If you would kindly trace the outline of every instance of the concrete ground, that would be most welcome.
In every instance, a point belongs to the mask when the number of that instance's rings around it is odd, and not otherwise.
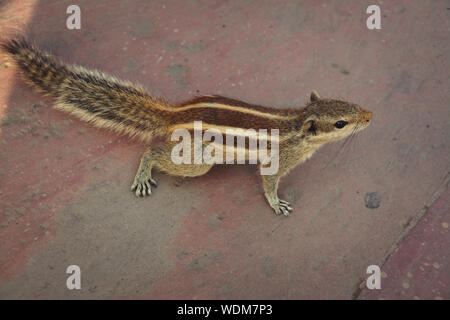
[[[296,208],[290,217],[275,216],[265,201],[256,166],[216,167],[203,177],[183,180],[156,173],[159,187],[149,199],[137,199],[129,189],[145,146],[134,140],[97,129],[51,108],[52,100],[30,90],[17,75],[17,69],[1,54],[0,60],[0,298],[135,299],[350,299],[407,298],[450,299],[449,192],[449,51],[449,1],[314,1],[75,1],[81,8],[81,30],[66,29],[66,9],[74,1],[0,1],[0,35],[13,28],[21,30],[32,40],[66,61],[94,68],[143,84],[153,95],[161,95],[173,102],[204,94],[222,94],[252,103],[280,107],[302,107],[314,88],[324,97],[340,98],[355,102],[374,113],[372,124],[343,149],[344,141],[325,146],[303,165],[294,169],[280,184],[280,194]],[[377,2],[381,6],[382,30],[366,29],[366,7]],[[381,290],[364,290],[368,265],[380,265],[382,273]],[[66,267],[75,264],[81,268],[82,290],[66,289]]]

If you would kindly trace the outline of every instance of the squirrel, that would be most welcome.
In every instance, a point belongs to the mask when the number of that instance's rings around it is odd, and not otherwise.
[[[67,64],[27,41],[24,37],[15,37],[0,41],[0,49],[10,56],[22,72],[26,82],[39,91],[56,99],[53,107],[71,114],[100,128],[106,128],[131,137],[137,137],[144,142],[150,142],[156,137],[161,137],[163,142],[155,146],[151,144],[143,155],[131,189],[139,198],[152,194],[152,187],[156,187],[156,181],[151,177],[153,168],[174,176],[193,177],[206,174],[214,164],[199,163],[175,164],[171,159],[171,152],[176,143],[170,140],[171,133],[178,127],[192,127],[193,121],[202,121],[205,129],[210,128],[275,129],[279,129],[279,167],[277,173],[270,175],[261,175],[265,197],[276,214],[289,215],[292,209],[288,201],[279,199],[277,192],[280,178],[288,173],[292,168],[310,158],[317,149],[326,143],[343,139],[367,127],[372,117],[372,112],[366,110],[356,104],[345,101],[321,98],[316,91],[312,91],[309,103],[301,108],[279,109],[249,104],[245,102],[221,96],[200,96],[180,103],[172,104],[161,98],[153,97],[142,87],[95,70],[89,70],[80,66]]]

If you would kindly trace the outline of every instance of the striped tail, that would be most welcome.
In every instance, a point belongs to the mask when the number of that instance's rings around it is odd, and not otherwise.
[[[0,48],[11,56],[25,75],[25,80],[36,89],[47,94],[56,95],[59,87],[67,76],[69,72],[68,68],[56,59],[42,52],[22,38],[3,41],[0,44]]]
[[[142,88],[129,82],[119,80],[106,74],[93,70],[88,70],[82,67],[66,64],[49,54],[42,51],[22,38],[0,41],[0,49],[10,55],[21,70],[27,83],[36,89],[56,99],[55,108],[72,114],[85,121],[90,122],[99,127],[111,129],[117,132],[139,137],[146,141],[157,135],[164,134],[166,125],[164,120],[169,108],[164,101],[152,97]]]

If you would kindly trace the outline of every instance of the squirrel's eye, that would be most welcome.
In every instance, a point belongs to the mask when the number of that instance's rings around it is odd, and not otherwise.
[[[343,121],[342,120],[337,122],[333,125],[337,128],[340,129],[344,127],[349,123],[345,121]]]

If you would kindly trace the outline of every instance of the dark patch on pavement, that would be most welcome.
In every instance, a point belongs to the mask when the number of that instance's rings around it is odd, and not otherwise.
[[[377,192],[367,192],[365,196],[365,205],[367,208],[374,209],[380,207],[381,199]]]

